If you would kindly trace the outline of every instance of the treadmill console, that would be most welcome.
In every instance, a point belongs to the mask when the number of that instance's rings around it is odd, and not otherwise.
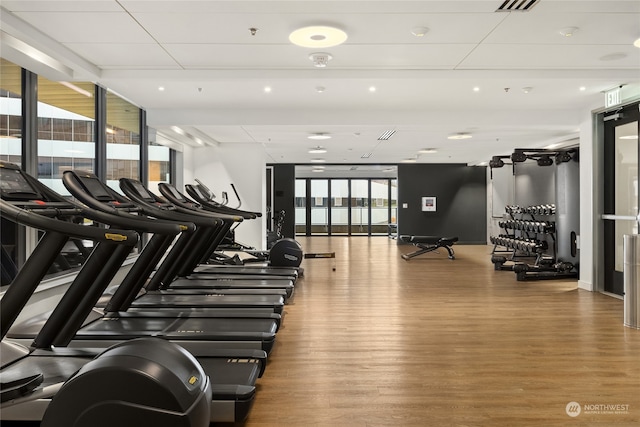
[[[171,195],[177,200],[183,203],[188,203],[190,202],[186,199],[185,199],[183,195],[172,185],[164,184],[164,188],[168,189]]]
[[[3,200],[10,201],[16,201],[39,200],[43,199],[42,194],[35,189],[27,180],[18,166],[7,162],[2,162],[0,165],[0,193]]]
[[[129,179],[128,181],[136,192],[137,192],[140,198],[144,199],[144,200],[152,203],[156,201],[155,199],[139,181]]]
[[[106,185],[103,184],[94,174],[87,172],[80,171],[76,171],[75,174],[78,179],[86,191],[88,193],[95,199],[102,202],[111,202],[116,201]]]

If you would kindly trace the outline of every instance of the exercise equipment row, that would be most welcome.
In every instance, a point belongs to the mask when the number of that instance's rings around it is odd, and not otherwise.
[[[549,215],[554,215],[556,212],[556,208],[555,204],[546,204],[542,205],[527,206],[525,207],[517,205],[507,205],[505,208],[506,213],[513,215],[516,214],[526,214]]]
[[[502,246],[508,249],[521,251],[528,255],[536,255],[542,253],[548,249],[548,243],[544,240],[530,239],[522,237],[516,237],[500,235],[501,236],[491,236],[490,240],[492,244]]]
[[[554,221],[541,221],[519,220],[506,220],[497,222],[500,227],[506,230],[518,230],[528,232],[543,233],[547,234],[550,233],[554,233],[556,229]]]
[[[3,217],[46,233],[1,300],[2,326],[2,420],[32,420],[38,417],[46,418],[42,411],[55,399],[89,393],[98,385],[88,380],[83,392],[65,385],[81,367],[90,374],[95,368],[87,362],[104,350],[92,351],[93,346],[103,348],[151,335],[174,342],[194,355],[191,367],[178,361],[162,365],[182,379],[194,396],[200,384],[209,406],[206,421],[237,422],[246,418],[256,394],[255,381],[262,375],[280,323],[284,294],[271,290],[259,294],[246,281],[230,274],[207,273],[210,280],[181,278],[179,273],[206,257],[232,218],[183,208],[147,193],[156,209],[144,208],[116,193],[90,173],[64,172],[63,183],[82,204],[67,200],[14,166],[0,161]],[[9,332],[59,251],[70,237],[97,241],[95,249],[50,315],[36,328],[37,334],[29,339],[27,331],[17,332],[8,340]],[[113,294],[105,293],[142,233],[152,233],[151,238]],[[151,364],[167,350],[146,342],[130,348]],[[70,222],[79,216],[111,226],[108,228],[88,227]],[[127,413],[126,407],[139,405],[127,397],[122,405],[114,404],[110,413]],[[160,421],[149,414],[147,420],[133,416],[139,426],[153,419],[155,425],[194,425]],[[128,374],[132,368],[114,363],[111,377]],[[150,279],[160,278],[161,290],[142,288]],[[93,308],[104,295],[109,301],[99,313]],[[185,377],[184,371],[195,372],[198,365],[204,374]],[[190,283],[182,289],[173,286],[179,279]],[[51,425],[76,425],[71,422],[53,421]],[[245,284],[223,291],[232,282]],[[135,394],[153,396],[161,394],[150,391]],[[105,416],[114,425],[135,425],[118,422]],[[5,394],[5,384],[10,384],[12,393]],[[164,411],[178,414],[177,409],[167,407]],[[37,322],[28,321],[26,327],[32,329]],[[21,337],[27,342],[26,347],[18,344]],[[267,280],[256,274],[253,281]],[[164,375],[162,369],[154,369],[158,375]],[[168,382],[161,387],[175,387]]]

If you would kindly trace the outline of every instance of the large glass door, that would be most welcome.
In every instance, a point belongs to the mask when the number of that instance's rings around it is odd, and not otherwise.
[[[346,179],[331,179],[331,224],[330,233],[333,235],[347,235],[349,231],[348,227],[349,223],[349,216],[350,212],[349,205],[349,181]]]
[[[311,180],[310,193],[310,197],[311,213],[310,217],[311,221],[311,235],[328,234],[329,216],[328,203],[329,191],[328,180],[324,179],[316,179]]]
[[[353,179],[351,182],[351,216],[350,235],[366,235],[370,234],[369,226],[370,228],[370,180],[364,179]]]
[[[343,235],[347,236],[356,235],[389,235],[389,223],[395,223],[397,216],[397,179],[365,179],[335,178],[327,179],[303,178],[296,179],[295,190],[295,213],[296,235]]]
[[[605,148],[604,157],[605,161],[604,222],[604,291],[623,296],[623,235],[628,234],[638,234],[639,193],[638,188],[638,168],[639,144],[638,137],[640,116],[637,103],[618,112],[618,119],[605,120]]]

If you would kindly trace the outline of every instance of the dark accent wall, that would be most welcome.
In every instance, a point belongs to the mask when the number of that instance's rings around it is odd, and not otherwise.
[[[485,167],[474,167],[458,164],[410,164],[398,166],[398,231],[400,235],[459,236],[459,243],[474,244],[487,244],[487,186],[486,179],[487,173]],[[422,212],[422,197],[436,197],[436,212]],[[407,208],[402,207],[406,202]]]
[[[268,165],[273,167],[273,208],[274,212],[285,211],[285,220],[283,226],[282,232],[285,237],[295,238],[295,165],[291,164],[277,164],[275,165]]]

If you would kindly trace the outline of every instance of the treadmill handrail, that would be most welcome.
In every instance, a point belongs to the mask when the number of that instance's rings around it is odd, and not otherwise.
[[[0,200],[0,212],[2,216],[14,222],[42,230],[51,230],[53,227],[57,231],[71,237],[82,239],[87,239],[102,242],[126,242],[125,244],[132,246],[138,243],[138,235],[135,231],[107,228],[90,227],[53,218],[22,209],[4,200]]]
[[[195,199],[195,201],[207,210],[214,212],[235,215],[239,215],[246,219],[254,219],[262,215],[255,212],[245,211],[224,206],[212,200],[203,198],[201,194],[198,194],[197,187],[190,184],[186,184],[185,189],[188,194]]]
[[[75,197],[92,209],[110,215],[104,219],[105,222],[117,226],[131,228],[141,232],[175,235],[185,231],[191,231],[195,230],[195,224],[187,222],[179,224],[173,222],[156,219],[152,220],[145,218],[141,218],[137,216],[121,210],[102,201],[96,199],[84,189],[79,180],[78,173],[72,170],[63,172],[63,184],[70,192]],[[114,200],[122,199],[125,200],[122,196],[116,197],[117,193],[111,190],[114,195]],[[127,200],[127,202],[139,209],[135,204]]]
[[[203,215],[208,215],[225,221],[242,222],[243,220],[242,216],[210,212],[202,209],[198,207],[198,203],[188,198],[176,188],[173,185],[165,183],[158,184],[158,189],[165,198],[178,207],[189,210],[194,212],[198,212]],[[176,192],[187,201],[186,203],[178,199],[172,194],[172,190]]]
[[[180,210],[173,204],[164,201],[154,193],[145,188],[146,191],[156,200],[155,204],[141,198],[135,190],[134,183],[142,184],[138,181],[127,178],[119,178],[120,187],[127,197],[137,204],[145,214],[153,217],[171,221],[188,221],[192,222],[197,226],[203,226],[210,227],[218,225],[217,220],[208,215],[203,215],[191,210],[186,211]]]

